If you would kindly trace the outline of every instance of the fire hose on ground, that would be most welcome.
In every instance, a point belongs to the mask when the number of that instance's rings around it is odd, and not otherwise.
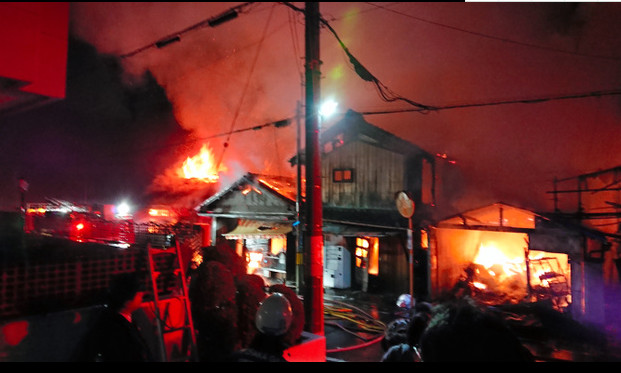
[[[356,307],[346,303],[334,300],[325,300],[324,312],[325,318],[324,324],[339,328],[348,333],[364,341],[364,343],[357,344],[350,346],[331,349],[327,350],[326,353],[333,353],[347,351],[367,347],[379,342],[384,338],[385,324],[362,310]],[[337,321],[342,320],[354,325],[357,329],[348,328]],[[358,333],[362,331],[367,334],[371,334],[373,336],[368,338]]]

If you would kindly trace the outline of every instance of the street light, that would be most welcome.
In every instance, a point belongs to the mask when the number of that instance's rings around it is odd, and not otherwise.
[[[339,104],[335,101],[331,99],[324,101],[319,110],[319,114],[322,120],[334,114],[338,105]]]

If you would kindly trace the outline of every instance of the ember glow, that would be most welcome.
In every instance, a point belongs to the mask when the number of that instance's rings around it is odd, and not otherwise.
[[[193,157],[188,157],[184,162],[179,172],[179,176],[186,179],[196,179],[208,183],[214,183],[218,181],[219,177],[219,172],[226,172],[226,167],[222,165],[218,166],[214,156],[210,148],[204,143],[199,153]]]
[[[249,252],[246,259],[247,263],[247,268],[248,274],[253,274],[257,269],[261,267],[261,262],[263,258],[263,254],[260,252]]]
[[[478,253],[473,262],[482,265],[492,276],[496,276],[500,279],[517,274],[525,272],[524,263],[524,257],[509,257],[508,254],[497,247],[492,243],[487,243],[485,244],[481,243]]]
[[[474,264],[471,282],[471,286],[493,298],[504,298],[513,302],[523,299],[527,294],[526,289],[526,270],[524,258],[524,251],[512,245],[507,248],[500,242],[490,240],[482,242],[479,247],[478,252],[472,262]]]
[[[571,301],[570,269],[567,254],[544,252],[533,250],[529,250],[527,263],[525,256],[527,248],[518,244],[520,236],[515,236],[505,241],[501,240],[488,240],[481,242],[474,258],[470,283],[480,294],[494,301],[503,300],[518,301],[530,295],[536,298],[551,298],[556,306],[563,307]],[[527,265],[530,271],[529,283],[531,294],[527,287]]]

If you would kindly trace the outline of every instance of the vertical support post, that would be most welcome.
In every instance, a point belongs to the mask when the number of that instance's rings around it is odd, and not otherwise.
[[[304,230],[304,214],[302,208],[302,171],[301,140],[301,104],[298,100],[296,108],[297,141],[297,174],[296,211],[298,224],[296,226],[296,254],[295,258],[296,266],[296,282],[298,293],[303,293],[304,285],[304,268],[303,264],[304,242],[303,238]]]
[[[324,335],[323,294],[323,244],[322,211],[321,170],[319,148],[319,119],[316,104],[319,100],[320,59],[319,54],[319,2],[307,2],[305,9],[306,66],[305,70],[306,82],[306,111],[305,115],[306,135],[306,194],[305,223],[307,227],[304,238],[305,244],[304,260],[305,278],[305,291],[304,304],[308,331],[320,335]]]
[[[214,246],[216,245],[217,237],[217,219],[214,215],[212,218],[210,229],[210,241],[207,246]]]
[[[413,243],[413,226],[412,219],[410,218],[408,219],[407,242],[407,246],[409,258],[409,264],[408,262],[409,272],[409,293],[413,300],[414,298],[414,266]]]
[[[529,302],[532,295],[532,287],[530,279],[531,275],[530,262],[530,241],[526,240],[527,245],[526,245],[524,253],[525,254],[526,274],[527,294],[529,298]]]

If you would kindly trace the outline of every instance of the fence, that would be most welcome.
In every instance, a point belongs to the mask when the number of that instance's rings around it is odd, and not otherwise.
[[[148,264],[146,245],[150,240],[124,248],[101,243],[87,242],[77,242],[69,239],[31,235],[25,235],[23,245],[12,250],[24,250],[23,255],[4,256],[1,264],[0,301],[0,319],[59,311],[89,306],[103,303],[112,277],[117,274],[145,270]],[[168,257],[156,258],[155,267],[161,274],[158,278],[158,289],[163,296],[175,287],[174,265]],[[189,230],[172,236],[179,241],[183,260],[189,263],[192,253],[201,247],[201,233]],[[144,289],[150,289],[147,275],[145,276]],[[9,256],[12,260],[3,260]]]

